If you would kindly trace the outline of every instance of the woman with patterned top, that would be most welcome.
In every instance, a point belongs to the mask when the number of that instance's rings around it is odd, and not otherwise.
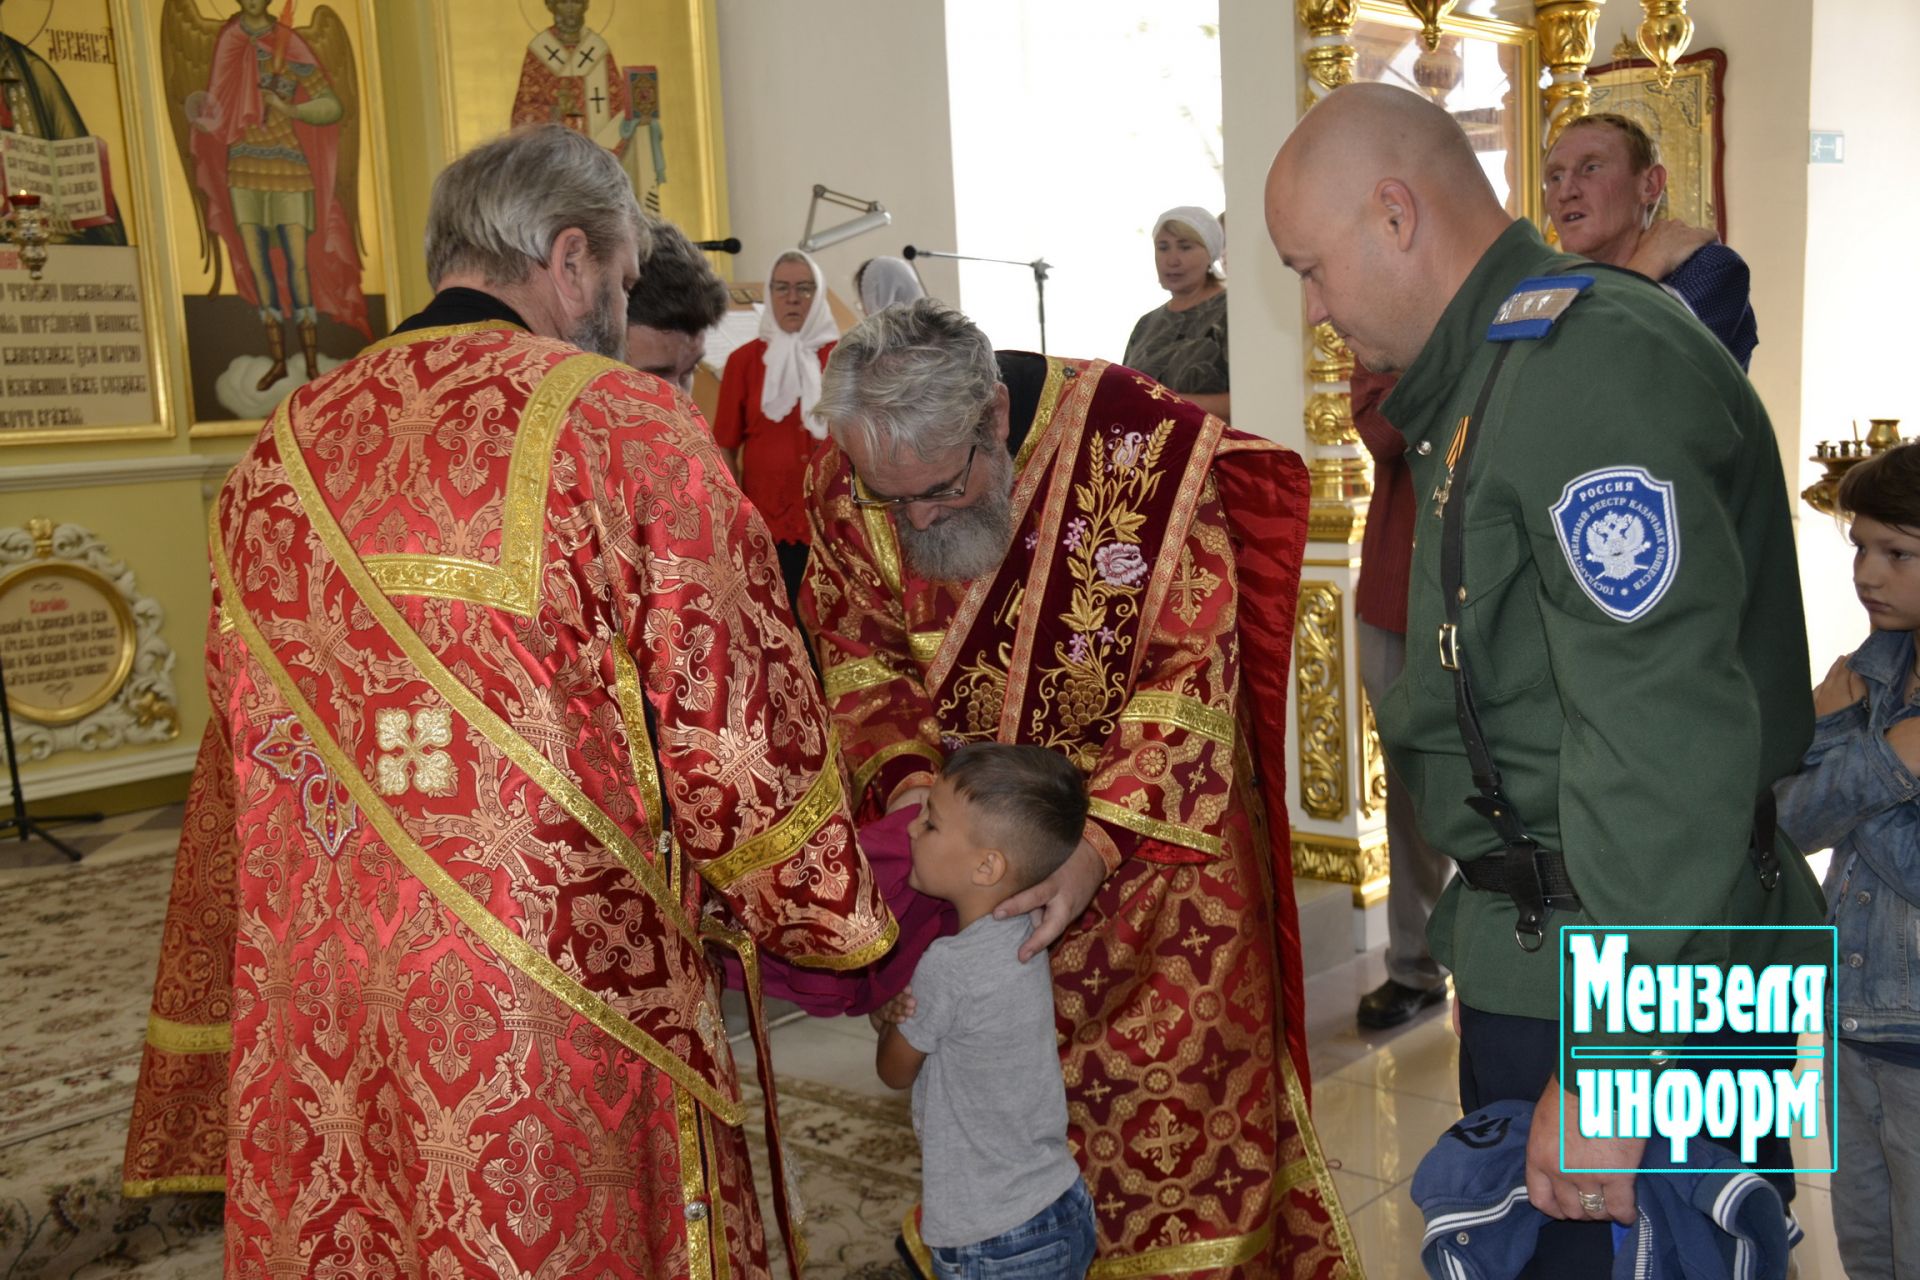
[[[1129,337],[1123,363],[1186,397],[1208,412],[1230,422],[1227,303],[1224,279],[1214,266],[1225,251],[1225,232],[1219,220],[1202,208],[1182,205],[1164,212],[1156,222],[1153,235],[1159,284],[1172,295],[1167,303],[1140,318]]]

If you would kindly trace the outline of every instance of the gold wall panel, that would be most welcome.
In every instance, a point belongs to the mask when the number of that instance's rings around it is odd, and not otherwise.
[[[1346,666],[1341,589],[1331,582],[1305,582],[1300,591],[1295,637],[1296,703],[1300,767],[1298,772],[1301,808],[1312,818],[1335,822],[1347,814],[1347,714],[1343,692]]]

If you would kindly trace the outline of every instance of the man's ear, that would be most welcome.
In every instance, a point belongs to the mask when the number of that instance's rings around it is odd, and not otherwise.
[[[1004,383],[996,383],[993,394],[993,404],[991,414],[991,428],[994,439],[1003,446],[1010,436],[1010,395]]]
[[[550,248],[546,265],[555,286],[568,301],[577,303],[588,299],[587,269],[592,256],[587,236],[580,227],[568,227],[557,233]]]
[[[1646,212],[1646,219],[1650,222],[1657,210],[1667,187],[1669,175],[1664,164],[1654,164],[1642,175],[1641,184],[1643,207]]]
[[[982,888],[989,888],[999,884],[1009,873],[1009,862],[999,849],[987,848],[979,851],[970,877],[971,883]]]
[[[1376,185],[1373,195],[1373,205],[1369,212],[1387,227],[1397,247],[1404,252],[1411,246],[1418,218],[1416,203],[1409,187],[1401,179],[1385,178]]]

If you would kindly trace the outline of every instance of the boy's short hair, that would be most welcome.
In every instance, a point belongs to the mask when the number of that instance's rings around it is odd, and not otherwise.
[[[1837,486],[1837,507],[1847,521],[1864,516],[1886,525],[1920,533],[1920,441],[1897,445],[1850,467]]]
[[[941,774],[973,808],[976,819],[984,817],[1009,863],[1019,892],[1052,874],[1075,849],[1083,836],[1089,802],[1082,774],[1064,754],[1035,745],[972,743],[950,755]]]

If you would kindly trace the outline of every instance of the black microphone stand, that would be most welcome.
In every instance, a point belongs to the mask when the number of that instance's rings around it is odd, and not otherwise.
[[[1045,282],[1052,267],[1043,259],[1037,258],[1029,262],[958,254],[953,252],[931,251],[908,245],[903,249],[903,256],[909,260],[921,257],[1023,266],[1029,268],[1033,274],[1037,297],[1041,355],[1046,353]]]
[[[0,730],[4,735],[11,789],[12,816],[0,820],[0,839],[10,832],[17,832],[22,843],[36,836],[57,849],[73,861],[82,860],[81,852],[49,833],[44,823],[75,824],[101,821],[104,815],[100,813],[55,816],[37,820],[29,816],[19,772],[17,752],[12,730],[10,708],[5,688],[4,663],[0,661]]]

